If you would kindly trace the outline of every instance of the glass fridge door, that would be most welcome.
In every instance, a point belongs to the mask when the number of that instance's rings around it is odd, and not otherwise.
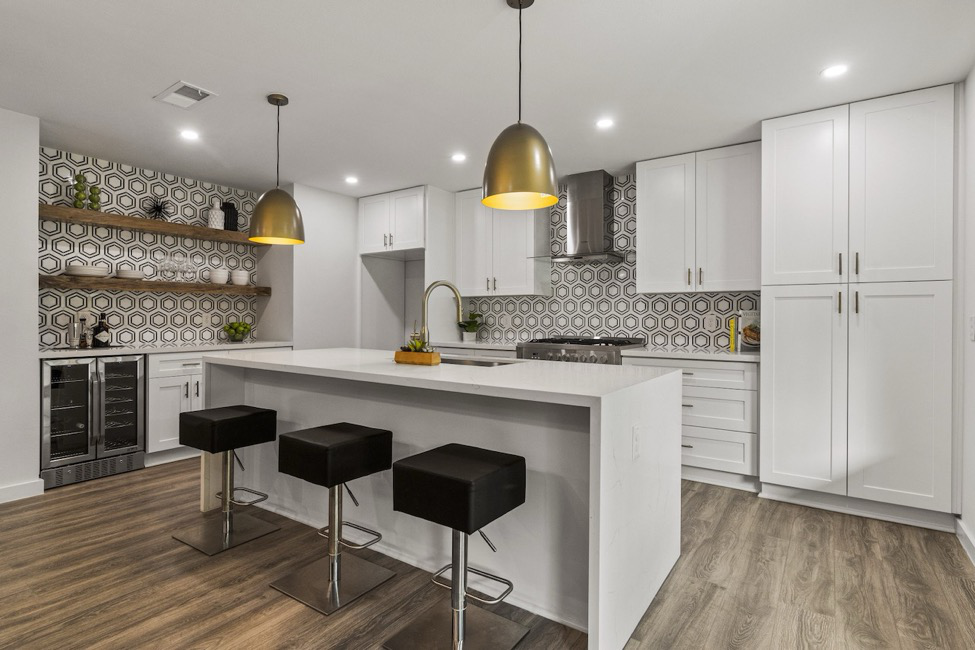
[[[44,360],[42,370],[41,469],[58,467],[95,458],[95,442],[96,432],[93,423],[97,402],[94,359],[66,359],[62,360]]]
[[[100,434],[98,438],[98,457],[104,457],[139,451],[144,448],[144,437],[143,402],[144,388],[141,356],[103,358],[98,360],[98,377],[100,388],[102,407]]]

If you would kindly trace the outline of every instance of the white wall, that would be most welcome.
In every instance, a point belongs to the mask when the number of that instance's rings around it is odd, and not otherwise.
[[[39,421],[39,368],[37,336],[37,275],[39,122],[37,118],[0,109],[0,196],[4,197],[1,217],[4,248],[3,262],[6,269],[0,282],[0,311],[3,315],[4,372],[0,373],[0,503],[42,493],[43,484],[39,477],[40,460]]]
[[[266,340],[276,339],[293,341],[295,349],[355,346],[358,308],[356,282],[357,202],[354,198],[303,185],[291,185],[283,188],[292,193],[302,213],[307,243],[296,246],[272,246],[258,253],[260,257],[257,274],[260,282],[272,286],[273,294],[259,314],[258,336]]]
[[[961,224],[960,233],[964,238],[964,266],[958,274],[963,286],[964,328],[960,334],[964,342],[962,360],[964,368],[962,395],[963,410],[962,417],[963,433],[961,526],[967,534],[962,536],[964,542],[970,542],[975,531],[975,346],[970,337],[970,319],[975,318],[975,67],[964,84],[963,113],[960,132],[959,179],[960,186],[958,212]],[[971,555],[975,549],[967,544],[967,549]]]

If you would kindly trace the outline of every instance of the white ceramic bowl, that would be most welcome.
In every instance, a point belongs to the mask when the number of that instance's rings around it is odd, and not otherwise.
[[[142,270],[134,269],[120,269],[116,271],[116,277],[123,279],[133,279],[140,280],[144,279],[144,273]]]
[[[232,284],[237,285],[243,286],[248,284],[249,280],[247,274],[242,276],[231,276],[231,280]]]
[[[218,284],[226,284],[229,276],[228,270],[224,269],[214,269],[210,271],[210,279],[211,283]]]

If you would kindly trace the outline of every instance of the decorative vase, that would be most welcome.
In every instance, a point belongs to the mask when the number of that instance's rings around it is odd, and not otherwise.
[[[220,207],[220,199],[214,197],[211,201],[211,207],[208,211],[208,227],[214,229],[224,229],[225,217],[224,211]]]
[[[472,332],[462,331],[462,341],[465,343],[472,343],[476,342],[477,332]]]
[[[225,202],[220,206],[225,215],[223,229],[230,231],[238,231],[238,221],[239,213],[237,208],[233,202]]]

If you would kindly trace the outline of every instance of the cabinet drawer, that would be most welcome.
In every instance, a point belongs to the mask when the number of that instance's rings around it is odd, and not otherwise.
[[[149,378],[156,378],[180,376],[202,373],[202,357],[206,354],[214,354],[199,352],[182,353],[153,354],[148,355],[147,374]]]
[[[644,365],[677,369],[682,370],[682,379],[684,386],[688,386],[750,390],[758,390],[759,383],[758,364],[745,362],[717,361],[704,361],[631,357],[624,357],[624,365]]]
[[[758,432],[758,414],[757,391],[705,388],[685,386],[683,390],[682,401],[683,425],[754,433]]]
[[[730,472],[750,476],[757,476],[757,435],[731,431],[724,431],[685,425],[682,429],[682,464],[691,466]]]

